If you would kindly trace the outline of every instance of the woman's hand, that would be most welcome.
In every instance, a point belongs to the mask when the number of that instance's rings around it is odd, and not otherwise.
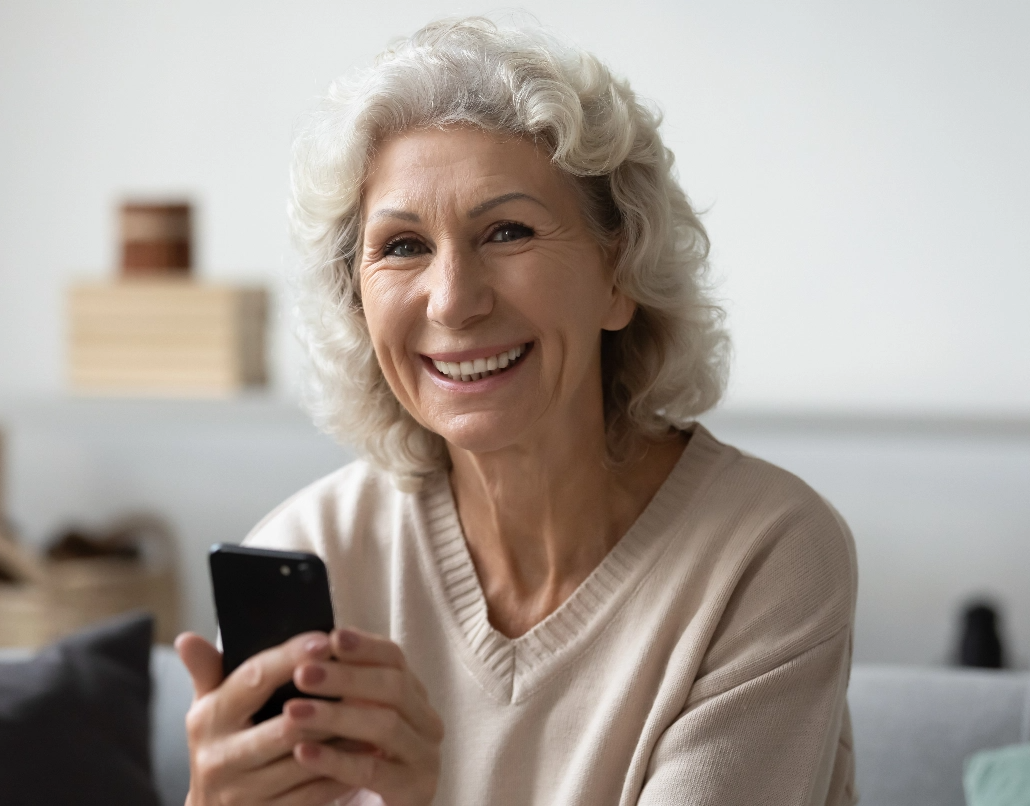
[[[304,740],[297,744],[292,755],[297,764],[316,780],[332,780],[347,788],[376,792],[388,806],[423,806],[433,800],[439,775],[440,747],[444,733],[442,720],[429,703],[425,687],[408,668],[402,650],[390,640],[354,630],[335,630],[330,636],[331,659],[320,655],[308,658],[295,669],[294,682],[303,692],[342,699],[337,701],[293,699],[284,708],[285,732],[291,736],[300,734],[337,736],[337,741]]]
[[[187,806],[242,804],[274,804],[278,806],[322,806],[338,798],[355,794],[349,785],[321,774],[295,760],[295,748],[301,741],[325,739],[328,734],[306,729],[296,721],[280,715],[254,726],[250,718],[279,686],[289,681],[298,667],[314,661],[327,661],[331,655],[330,642],[325,633],[308,633],[250,658],[223,681],[221,653],[199,635],[185,633],[176,640],[176,647],[193,680],[195,699],[186,717],[190,755],[191,777]]]

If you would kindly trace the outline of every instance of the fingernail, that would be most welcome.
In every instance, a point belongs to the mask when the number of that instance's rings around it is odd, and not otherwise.
[[[326,671],[322,667],[314,665],[310,665],[302,668],[301,673],[301,682],[307,685],[317,685],[326,679]]]
[[[309,639],[304,645],[304,650],[310,654],[316,654],[322,652],[328,647],[329,641],[327,636],[323,634],[320,634]]]
[[[315,713],[315,708],[311,703],[300,701],[295,701],[287,703],[287,710],[290,717],[296,719],[306,719],[312,717]]]
[[[351,651],[357,648],[360,642],[360,637],[353,631],[345,629],[341,629],[337,631],[337,640],[342,650]]]

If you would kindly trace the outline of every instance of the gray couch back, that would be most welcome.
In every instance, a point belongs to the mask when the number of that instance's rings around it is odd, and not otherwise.
[[[1030,674],[981,670],[860,665],[853,668],[848,696],[854,728],[857,780],[862,806],[963,806],[965,800],[962,785],[963,761],[978,750],[1030,741]]]

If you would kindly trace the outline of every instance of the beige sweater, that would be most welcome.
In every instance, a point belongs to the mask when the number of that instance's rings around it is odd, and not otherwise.
[[[795,476],[716,441],[703,427],[697,425],[681,459],[639,519],[560,609],[514,641],[491,628],[482,591],[467,549],[446,474],[437,474],[419,494],[399,493],[385,475],[358,461],[306,488],[265,518],[248,537],[249,545],[309,550],[323,556],[331,573],[337,622],[388,636],[401,646],[446,724],[440,784],[434,804],[453,806],[657,804],[854,804],[850,726],[845,701],[849,674],[856,588],[856,562],[851,535],[835,511]]]

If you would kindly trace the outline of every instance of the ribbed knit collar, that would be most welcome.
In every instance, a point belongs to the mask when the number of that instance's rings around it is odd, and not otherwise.
[[[689,507],[719,457],[722,447],[700,424],[695,424],[689,441],[676,465],[636,521],[593,571],[555,611],[522,636],[512,639],[499,632],[489,623],[487,603],[466,543],[447,474],[442,472],[428,479],[420,495],[425,528],[418,530],[428,578],[449,635],[466,668],[490,696],[503,703],[516,703],[528,697],[592,642],[636,588],[687,521]]]

